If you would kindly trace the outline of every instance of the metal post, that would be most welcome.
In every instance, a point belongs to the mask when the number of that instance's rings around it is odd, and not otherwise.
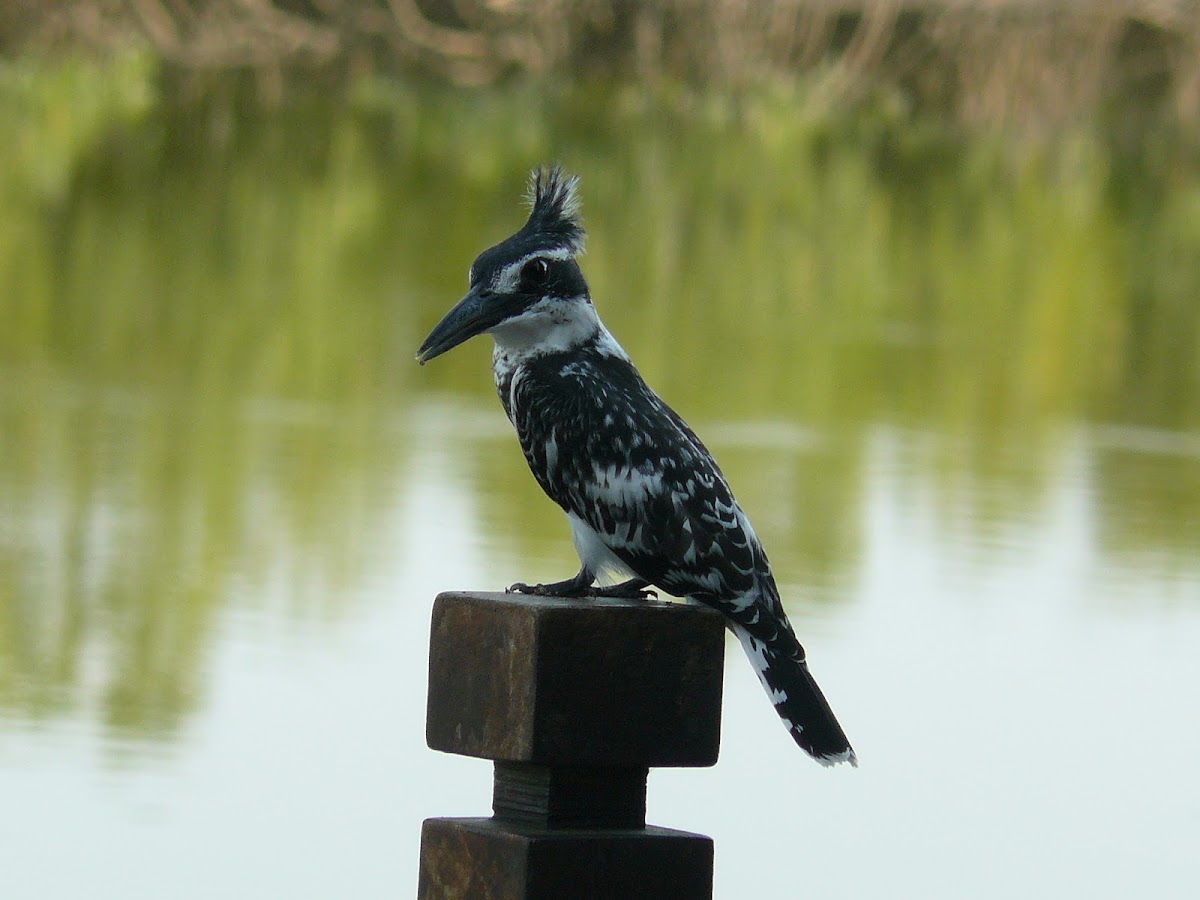
[[[426,743],[433,749],[495,761],[492,818],[428,819],[423,823],[419,891],[421,900],[490,898],[508,900],[712,898],[713,842],[708,836],[645,825],[646,777],[651,766],[713,766],[718,755],[725,627],[719,614],[700,606],[652,601],[545,598],[518,595],[448,592],[436,597],[432,622]]]

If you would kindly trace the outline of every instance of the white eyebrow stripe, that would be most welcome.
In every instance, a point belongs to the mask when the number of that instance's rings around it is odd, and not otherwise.
[[[525,260],[524,259],[518,262],[507,265],[498,272],[493,282],[494,290],[499,293],[505,294],[514,292],[519,283],[520,277],[520,269]]]

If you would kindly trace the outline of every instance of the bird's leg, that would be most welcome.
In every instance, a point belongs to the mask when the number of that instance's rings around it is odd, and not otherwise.
[[[595,576],[585,564],[573,578],[563,581],[545,584],[530,585],[523,583],[515,583],[506,589],[506,593],[517,593],[544,596],[572,597],[591,596]]]
[[[650,582],[636,577],[619,584],[601,587],[596,587],[591,590],[591,594],[597,597],[631,599],[644,599],[657,598],[657,591],[646,589]]]

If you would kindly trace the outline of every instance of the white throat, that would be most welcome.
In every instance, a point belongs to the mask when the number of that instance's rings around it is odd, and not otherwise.
[[[523,313],[496,326],[490,330],[495,342],[495,356],[508,358],[514,362],[526,357],[558,352],[566,352],[581,346],[592,339],[604,329],[594,307],[581,299],[568,299],[548,297],[541,300]]]

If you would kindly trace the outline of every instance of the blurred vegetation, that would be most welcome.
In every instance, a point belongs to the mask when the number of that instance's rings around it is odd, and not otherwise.
[[[253,71],[268,94],[282,98],[298,73],[424,73],[454,83],[491,84],[523,74],[576,81],[597,76],[731,88],[799,77],[834,103],[851,103],[890,92],[916,110],[932,110],[977,125],[1015,124],[1034,129],[1106,115],[1114,122],[1151,117],[1193,125],[1200,116],[1200,5],[1193,0],[1097,0],[1075,3],[1032,3],[1027,0],[769,0],[751,3],[740,0],[394,0],[62,0],[33,7],[18,0],[0,0],[0,44],[9,54],[66,47],[108,52],[139,44],[178,72]]]
[[[769,546],[777,569],[818,598],[840,597],[859,557],[867,492],[881,434],[898,435],[910,483],[937,496],[948,530],[991,530],[1047,501],[1070,441],[1085,441],[1100,553],[1185,571],[1200,546],[1200,492],[1194,436],[1200,423],[1200,157],[1195,132],[1196,26],[1181,4],[1087,6],[1067,29],[1068,7],[1018,16],[1010,5],[923,7],[920,15],[883,2],[853,12],[812,4],[451,4],[146,0],[132,3],[59,2],[26,16],[0,3],[0,390],[0,704],[33,719],[92,704],[114,730],[169,736],[197,703],[218,614],[233,596],[250,607],[282,593],[290,610],[326,616],[353,594],[404,487],[423,477],[409,469],[436,409],[487,408],[499,430],[455,451],[491,531],[504,532],[515,557],[548,566],[511,578],[568,575],[572,554],[557,510],[538,494],[491,398],[484,340],[464,346],[461,358],[418,371],[410,354],[463,288],[469,260],[522,222],[518,198],[529,167],[556,157],[582,176],[591,247],[583,263],[602,314],[653,384],[707,436]]]

